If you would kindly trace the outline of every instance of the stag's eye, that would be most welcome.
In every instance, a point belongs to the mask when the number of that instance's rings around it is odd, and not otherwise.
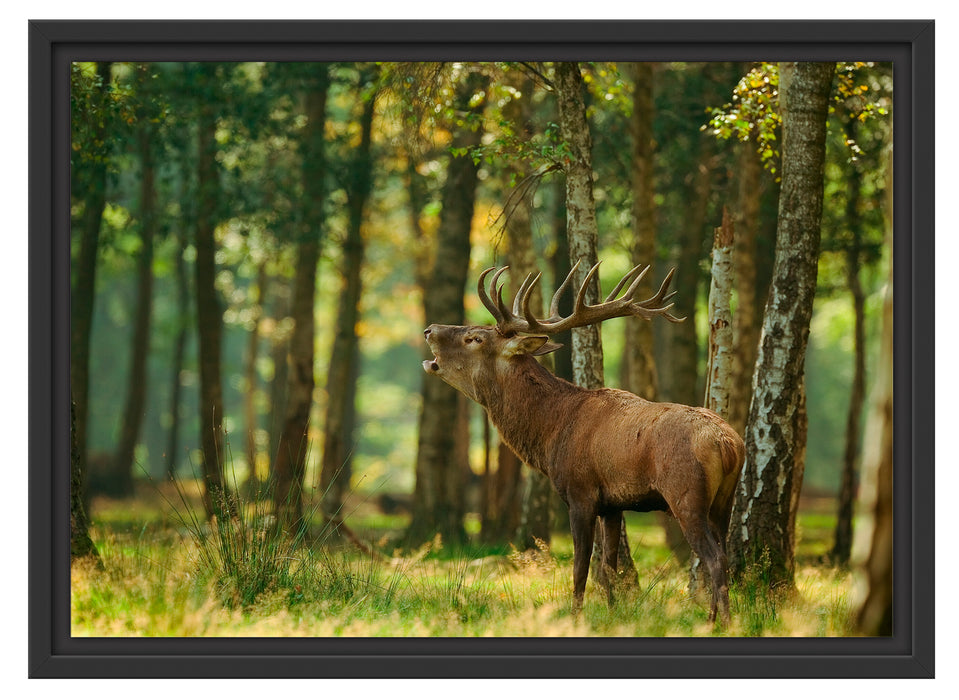
[[[471,336],[467,336],[464,340],[465,344],[475,343],[480,344],[482,343],[482,339],[478,337]]]

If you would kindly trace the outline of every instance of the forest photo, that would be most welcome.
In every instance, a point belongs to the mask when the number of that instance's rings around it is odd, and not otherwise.
[[[756,62],[73,62],[70,67],[70,257],[71,531],[70,634],[75,637],[884,637],[892,634],[893,66],[891,62]]]

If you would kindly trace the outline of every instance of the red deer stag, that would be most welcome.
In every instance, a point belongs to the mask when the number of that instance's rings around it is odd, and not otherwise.
[[[546,474],[568,507],[574,547],[573,606],[578,613],[582,606],[597,516],[603,529],[605,573],[616,570],[621,511],[667,511],[677,519],[690,546],[707,567],[712,583],[710,622],[720,613],[723,622],[729,622],[729,609],[725,542],[735,487],[744,461],[745,447],[739,435],[716,414],[703,408],[648,401],[625,391],[607,388],[586,390],[553,375],[533,358],[559,349],[548,335],[630,314],[647,319],[659,316],[673,322],[682,321],[669,314],[671,293],[666,293],[674,271],[669,272],[656,295],[644,301],[634,301],[640,281],[650,267],[632,269],[601,304],[584,304],[587,286],[598,271],[598,263],[588,274],[577,295],[571,315],[562,318],[558,311],[559,299],[572,280],[575,267],[553,296],[548,319],[536,319],[529,309],[530,296],[541,275],[528,276],[516,294],[511,309],[505,305],[498,281],[507,267],[495,272],[487,294],[484,281],[493,268],[483,271],[478,282],[478,296],[496,320],[495,326],[430,325],[423,334],[435,358],[422,362],[426,373],[434,374],[484,407],[505,441],[526,464]]]

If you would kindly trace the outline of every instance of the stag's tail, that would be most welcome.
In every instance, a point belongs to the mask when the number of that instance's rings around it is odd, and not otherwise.
[[[745,458],[745,446],[743,440],[736,434],[730,430],[722,435],[719,440],[719,446],[723,467],[724,474],[729,475],[734,473],[738,474],[741,470],[743,466]]]

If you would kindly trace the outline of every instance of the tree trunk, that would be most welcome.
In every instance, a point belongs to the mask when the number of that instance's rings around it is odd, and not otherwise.
[[[102,217],[106,202],[107,176],[105,154],[99,154],[103,157],[91,157],[89,167],[75,173],[74,181],[83,183],[82,191],[75,194],[83,197],[83,211],[79,222],[80,242],[79,254],[71,264],[75,272],[71,292],[71,327],[70,370],[71,390],[76,409],[77,469],[81,479],[72,487],[82,489],[76,497],[83,499],[82,491],[87,471],[87,427],[88,421],[90,346],[95,304],[96,272]],[[110,82],[111,62],[100,62],[97,67],[101,93],[101,102],[105,102]],[[94,132],[96,142],[103,143],[106,137],[106,122],[101,119]]]
[[[761,188],[760,179],[762,166],[754,144],[751,140],[744,144],[739,144],[738,172],[738,197],[735,244],[735,284],[737,296],[737,311],[733,319],[734,345],[736,349],[733,360],[735,377],[731,384],[730,410],[728,422],[740,435],[744,435],[752,391],[753,372],[758,348],[760,321],[757,312],[757,241],[759,234],[759,213]]]
[[[220,515],[229,507],[223,476],[224,461],[222,424],[223,420],[222,385],[221,371],[222,309],[216,288],[215,239],[219,193],[215,133],[217,120],[210,102],[205,101],[199,106],[198,123],[198,199],[199,207],[195,236],[196,257],[194,267],[197,316],[200,387],[200,440],[203,455],[204,505],[208,516]],[[208,90],[216,79],[215,67],[201,64],[201,79]]]
[[[780,94],[783,125],[783,153],[782,184],[776,254],[772,285],[765,311],[762,338],[757,361],[756,382],[745,438],[747,458],[733,510],[729,540],[730,565],[734,573],[741,574],[750,564],[759,563],[764,577],[772,586],[793,583],[795,505],[801,485],[805,451],[804,362],[817,279],[823,192],[823,175],[828,99],[835,63],[780,63]]]
[[[715,229],[712,256],[711,283],[708,301],[708,314],[709,330],[706,378],[706,391],[703,405],[728,420],[735,369],[734,357],[736,352],[733,337],[733,319],[731,311],[732,292],[735,285],[734,274],[734,225],[728,213],[724,207],[722,225]],[[702,570],[699,558],[695,553],[690,551],[690,589],[697,589]]]
[[[309,420],[315,386],[314,365],[315,324],[314,318],[317,271],[322,246],[324,186],[326,167],[324,133],[329,79],[326,64],[318,64],[316,82],[306,97],[307,122],[304,135],[303,187],[307,208],[297,246],[297,259],[292,302],[293,330],[289,346],[289,376],[285,420],[276,455],[274,499],[278,525],[292,532],[308,525],[303,520],[303,483],[309,449]]]
[[[703,255],[705,234],[708,228],[707,215],[713,167],[713,146],[711,141],[703,139],[702,144],[702,155],[693,178],[692,202],[687,210],[684,225],[678,236],[679,257],[677,262],[675,280],[676,289],[682,290],[683,300],[676,303],[686,320],[684,323],[672,325],[672,377],[673,390],[669,400],[686,405],[699,405],[703,396],[699,387],[699,346],[697,334],[696,305],[701,278],[700,265]]]
[[[270,339],[270,352],[273,369],[273,376],[270,382],[270,405],[272,409],[269,428],[269,480],[274,487],[277,479],[276,468],[287,409],[287,400],[289,377],[288,357],[290,346],[290,333],[292,326],[290,315],[291,310],[289,280],[277,276],[270,284],[273,296],[272,313],[275,321]]]
[[[655,198],[653,116],[653,67],[651,63],[631,63],[634,81],[634,96],[632,122],[633,133],[632,186],[633,200],[632,209],[633,229],[632,263],[655,266],[656,217]],[[623,388],[651,401],[657,400],[657,388],[653,333],[653,323],[634,317],[626,317],[626,338],[621,369]],[[643,281],[638,294],[639,298],[647,298],[653,295],[652,281],[655,277],[652,269]]]
[[[246,491],[255,494],[259,492],[260,482],[256,467],[259,450],[257,444],[258,418],[256,404],[256,394],[259,386],[257,367],[259,356],[261,323],[263,314],[262,307],[267,285],[266,261],[262,261],[258,264],[256,281],[250,288],[250,303],[253,308],[253,326],[249,331],[244,362],[245,390],[243,399],[246,430],[245,450],[248,470]]]
[[[555,289],[568,276],[570,268],[570,260],[566,220],[565,195],[565,181],[557,178],[553,188],[552,225],[555,243],[555,250],[550,260]],[[554,341],[563,346],[552,354],[555,375],[569,381],[573,381],[571,349],[571,331],[565,331],[554,336]],[[551,498],[551,517],[553,527],[563,531],[569,531],[569,516],[567,504],[560,498]],[[559,304],[560,315],[565,316],[571,313],[572,301],[568,298],[562,298]]]
[[[141,246],[137,259],[137,290],[127,395],[117,448],[114,457],[113,473],[123,486],[122,493],[131,495],[134,461],[134,453],[142,423],[147,393],[147,363],[150,347],[150,330],[152,306],[154,241],[156,224],[156,199],[153,156],[152,131],[144,122],[148,122],[148,117],[142,115],[139,143],[141,162],[141,190],[140,194]]]
[[[406,544],[419,544],[438,532],[445,542],[455,544],[465,542],[462,506],[462,472],[455,460],[455,442],[458,408],[458,392],[452,387],[431,377],[424,377],[423,400],[420,418],[412,519],[406,533]],[[469,150],[481,143],[482,129],[472,129],[469,116],[454,131],[451,149],[467,149],[466,155],[450,155],[442,197],[442,211],[435,245],[436,253],[428,287],[424,291],[424,310],[427,323],[461,325],[464,318],[463,292],[467,281],[470,252],[470,234],[475,202],[478,169]],[[470,105],[473,95],[485,89],[489,78],[475,73],[466,77],[457,88],[455,107],[458,114],[480,115],[485,101]]]
[[[863,512],[869,515],[871,528],[865,571],[868,590],[857,617],[857,628],[862,635],[892,635],[893,617],[893,447],[894,435],[893,412],[894,329],[893,308],[893,271],[891,265],[884,299],[879,359],[866,428],[862,463],[863,475]],[[892,194],[891,179],[887,174],[886,210],[887,214],[886,248],[892,249]]]
[[[358,377],[359,353],[356,326],[359,319],[359,304],[361,292],[361,273],[365,244],[363,234],[364,215],[372,184],[371,137],[375,103],[373,96],[367,100],[360,122],[361,139],[352,164],[353,176],[348,188],[348,202],[349,220],[346,238],[343,245],[343,261],[344,281],[339,301],[334,342],[330,361],[327,388],[328,401],[321,472],[321,488],[324,512],[329,516],[337,515],[350,484],[355,412],[356,382]]]
[[[82,476],[77,439],[75,402],[71,400],[71,497],[70,514],[71,544],[71,561],[90,556],[94,557],[99,565],[101,562],[99,553],[89,534],[89,526],[87,516],[82,497]]]
[[[523,549],[536,548],[537,540],[550,543],[550,504],[553,488],[548,476],[527,467],[521,471],[517,470],[509,474],[517,479],[525,475],[521,513],[516,516],[509,514],[508,519],[519,525],[513,534],[516,546]],[[532,225],[532,194],[518,188],[512,195],[518,199],[508,213],[505,226],[507,250],[506,263],[509,267],[510,287],[516,291],[529,274],[536,275],[539,271],[533,246]],[[530,79],[521,86],[522,98],[512,100],[504,108],[504,117],[513,123],[517,132],[524,132],[532,117],[530,97],[534,88]],[[527,174],[521,164],[516,163],[507,170],[507,176],[512,175],[515,180],[521,182]],[[531,292],[530,303],[532,309],[543,309],[541,289],[537,286]],[[537,359],[550,369],[553,365],[553,356],[547,355]],[[517,482],[513,487],[520,487]]]
[[[561,62],[556,64],[556,87],[563,138],[570,152],[565,166],[567,229],[571,264],[580,263],[573,279],[573,289],[580,289],[590,269],[597,263],[598,231],[593,194],[591,149],[592,145],[582,93],[582,79],[579,66],[574,62]],[[576,384],[588,388],[604,387],[602,345],[600,329],[596,324],[572,330],[573,377]],[[599,300],[599,283],[597,275],[586,291],[585,303],[596,304]]]
[[[847,187],[846,221],[851,237],[846,257],[847,280],[853,303],[854,315],[854,373],[847,416],[844,457],[838,508],[837,521],[831,558],[834,564],[844,567],[849,565],[853,538],[853,514],[857,489],[861,415],[865,396],[865,297],[859,277],[861,250],[861,218],[859,214],[860,186],[861,175],[853,167]],[[848,122],[849,138],[855,140],[855,118]]]
[[[582,78],[578,64],[574,62],[556,63],[555,76],[562,134],[570,153],[565,167],[567,227],[571,264],[580,263],[573,280],[574,289],[581,289],[587,273],[597,263],[598,230],[592,184],[591,139],[582,92]],[[585,388],[600,388],[604,386],[604,377],[601,335],[598,323],[587,327],[574,328],[572,332],[572,359],[574,383]],[[620,536],[618,563],[620,584],[631,584],[637,577],[626,534],[625,523],[623,518]],[[600,295],[598,275],[586,291],[584,301],[588,304],[598,304]],[[603,573],[596,577],[596,572],[604,572],[600,557],[595,556],[594,576],[605,586],[609,585]]]
[[[189,324],[189,292],[188,273],[184,256],[186,251],[187,241],[185,237],[178,234],[180,243],[177,250],[175,263],[176,295],[179,327],[174,345],[170,402],[171,425],[169,429],[166,456],[165,472],[167,480],[173,480],[176,475],[179,451],[180,410],[182,387],[181,375],[183,370]]]
[[[709,339],[707,360],[705,407],[728,419],[731,401],[731,392],[734,380],[734,364],[735,348],[733,338],[733,319],[731,309],[732,291],[735,283],[734,278],[733,252],[735,236],[733,221],[724,208],[722,226],[715,230],[712,258],[711,286],[708,301]]]

